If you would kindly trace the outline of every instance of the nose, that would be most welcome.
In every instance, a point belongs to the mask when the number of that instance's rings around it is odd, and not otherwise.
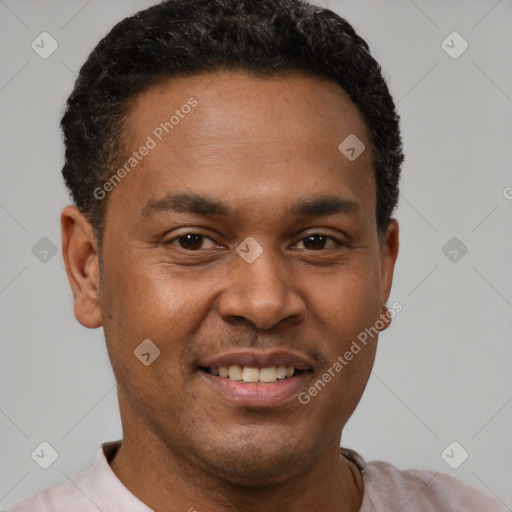
[[[259,329],[270,329],[281,323],[299,323],[305,319],[306,306],[303,300],[295,290],[298,281],[293,278],[293,271],[284,268],[285,262],[279,261],[278,257],[267,250],[262,253],[254,262],[248,263],[237,255],[233,267],[225,278],[228,285],[221,295],[218,303],[219,313],[224,320],[230,322],[236,320],[245,319]]]

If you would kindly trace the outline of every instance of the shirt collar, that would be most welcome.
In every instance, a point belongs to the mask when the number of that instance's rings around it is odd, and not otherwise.
[[[109,463],[115,456],[121,444],[121,440],[105,442],[99,446],[92,470],[91,479],[91,489],[99,489],[98,496],[108,508],[108,512],[124,512],[129,509],[132,512],[154,512],[151,509],[130,492],[118,478],[110,467]],[[362,476],[364,485],[364,490],[363,505],[360,511],[367,510],[367,494],[370,483],[370,478],[366,471],[366,462],[363,457],[353,450],[346,448],[340,448],[341,454],[356,465]]]
[[[90,488],[97,490],[95,493],[105,506],[108,512],[125,512],[128,510],[131,512],[154,512],[150,508],[141,501],[133,494],[129,490],[119,479],[110,467],[109,462],[113,459],[121,444],[121,440],[103,443],[99,446],[90,476]]]

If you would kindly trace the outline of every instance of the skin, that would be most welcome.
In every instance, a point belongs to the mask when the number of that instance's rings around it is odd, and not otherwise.
[[[398,223],[393,219],[380,240],[376,229],[376,193],[368,129],[343,89],[331,81],[295,74],[265,79],[241,72],[217,72],[166,81],[136,96],[125,122],[125,142],[132,152],[138,149],[157,126],[194,96],[198,104],[109,194],[102,251],[103,267],[100,277],[97,242],[90,225],[75,206],[66,206],[61,215],[64,260],[74,297],[75,316],[83,326],[104,329],[109,356],[118,382],[118,394],[123,427],[123,442],[110,467],[128,489],[157,512],[194,509],[201,511],[294,511],[298,510],[359,511],[363,494],[363,481],[356,467],[338,453],[342,430],[363,394],[374,361],[377,337],[373,338],[335,378],[305,406],[295,398],[275,408],[242,407],[225,399],[205,381],[197,367],[199,359],[230,350],[280,348],[307,355],[315,364],[299,391],[305,391],[347,350],[358,334],[381,318],[389,296],[398,248]],[[141,214],[146,204],[170,192],[195,193],[218,199],[233,209],[233,214],[222,218],[160,210],[145,218]],[[297,200],[329,195],[356,202],[357,212],[297,218],[290,210]],[[132,353],[144,338],[152,340],[162,353],[151,365],[145,367]],[[354,133],[367,148],[353,163],[337,150],[339,143]],[[250,235],[262,246],[263,253],[250,265],[234,251]],[[323,237],[316,246],[305,237],[318,232],[340,238],[345,247]],[[206,237],[181,246],[178,237],[195,232]]]

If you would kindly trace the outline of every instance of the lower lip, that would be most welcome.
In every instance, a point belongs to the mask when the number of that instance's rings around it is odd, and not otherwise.
[[[304,372],[290,378],[279,380],[273,383],[246,383],[213,375],[207,372],[199,370],[199,372],[202,376],[213,388],[230,401],[240,406],[247,407],[277,407],[296,397],[305,380],[309,377],[309,372]]]

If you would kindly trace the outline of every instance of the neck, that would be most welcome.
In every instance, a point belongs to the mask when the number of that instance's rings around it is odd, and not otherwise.
[[[286,475],[277,482],[255,485],[234,483],[223,480],[193,462],[174,453],[159,439],[146,435],[133,438],[126,431],[122,444],[110,465],[113,471],[123,484],[137,497],[156,512],[170,512],[188,510],[224,512],[238,510],[249,512],[265,510],[269,512],[291,512],[308,510],[347,512],[360,511],[363,493],[363,482],[360,472],[353,463],[341,455],[337,442],[309,462],[305,461],[302,467],[296,469],[293,474]]]

